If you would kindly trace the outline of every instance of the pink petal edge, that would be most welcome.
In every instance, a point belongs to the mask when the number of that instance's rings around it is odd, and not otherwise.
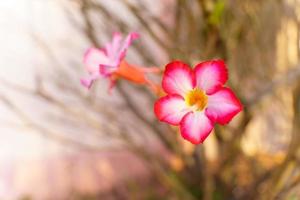
[[[213,121],[219,123],[223,125],[229,123],[235,115],[242,111],[243,107],[241,103],[230,88],[224,87],[217,91],[213,94],[208,96],[208,105],[205,112],[208,117]]]
[[[80,80],[81,84],[88,89],[90,89],[92,85],[94,80],[93,79],[85,78],[87,79],[83,78],[81,79]]]
[[[176,94],[180,95],[184,97],[184,96],[188,91],[193,89],[195,84],[193,72],[191,68],[186,64],[180,61],[174,61],[166,65],[165,70],[162,81],[162,87],[164,91],[168,94]]]
[[[212,61],[207,61],[197,64],[194,69],[196,84],[199,88],[203,89],[208,94],[212,94],[215,92],[225,84],[228,78],[228,74],[226,66],[223,60],[214,60]]]
[[[190,112],[185,115],[180,123],[180,131],[183,138],[189,141],[194,144],[198,144],[203,143],[208,136],[211,132],[213,128],[214,125],[212,121],[206,116],[204,112]]]
[[[174,94],[172,95],[168,95],[161,98],[156,101],[154,105],[154,112],[157,118],[161,121],[168,123],[172,125],[179,125],[180,122],[185,114],[190,111],[188,107],[186,105],[183,98],[178,95]]]
[[[105,64],[105,65],[109,63],[109,62],[104,50],[102,49],[94,48],[91,48],[87,49],[84,55],[83,62],[87,71],[90,73],[98,73],[99,69],[99,64]]]
[[[118,58],[119,62],[121,62],[124,58],[126,54],[128,48],[134,40],[138,39],[141,36],[136,32],[132,32],[128,34],[120,48]]]

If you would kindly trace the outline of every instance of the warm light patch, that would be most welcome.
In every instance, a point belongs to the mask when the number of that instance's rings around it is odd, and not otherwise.
[[[205,93],[201,90],[197,88],[195,88],[188,93],[185,98],[185,101],[188,106],[195,106],[196,110],[202,110],[206,107],[208,99]]]

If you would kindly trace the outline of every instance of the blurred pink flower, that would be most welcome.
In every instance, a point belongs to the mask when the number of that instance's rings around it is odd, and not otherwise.
[[[139,33],[131,32],[123,41],[120,33],[114,33],[112,41],[106,44],[105,47],[100,49],[96,48],[91,48],[87,50],[84,56],[84,62],[86,69],[90,77],[81,79],[82,85],[88,88],[92,87],[93,82],[100,77],[110,77],[114,72],[118,70],[121,62],[124,58],[126,54],[127,48],[131,45],[132,41],[139,37]],[[113,85],[114,81],[111,80],[111,88]]]
[[[154,112],[159,120],[174,125],[179,125],[182,137],[194,144],[204,143],[204,141],[211,132],[216,122],[223,125],[229,123],[234,116],[242,110],[242,106],[240,102],[234,94],[229,88],[223,86],[226,82],[228,78],[227,70],[224,62],[220,60],[213,61],[208,61],[197,64],[193,70],[187,65],[180,61],[176,61],[172,62],[167,65],[163,76],[162,85],[163,90],[168,94],[160,99],[154,104]]]

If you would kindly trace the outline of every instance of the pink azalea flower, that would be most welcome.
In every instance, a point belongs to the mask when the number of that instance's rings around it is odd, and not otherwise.
[[[204,143],[204,141],[211,132],[216,122],[223,125],[229,123],[233,117],[239,113],[242,109],[242,105],[230,88],[222,86],[226,83],[228,77],[227,70],[224,62],[220,60],[216,60],[212,61],[208,61],[197,64],[193,70],[187,65],[179,61],[172,62],[167,65],[163,76],[162,85],[163,90],[168,94],[157,101],[154,106],[154,112],[159,120],[174,125],[179,125],[182,137],[194,144]]]
[[[111,78],[111,75],[116,71],[117,71],[120,65],[126,54],[127,49],[131,45],[132,41],[139,37],[138,33],[132,32],[123,40],[120,33],[114,33],[112,41],[106,44],[105,47],[100,49],[96,48],[91,48],[86,51],[84,58],[84,62],[86,69],[89,73],[89,77],[81,79],[82,85],[88,88],[90,88],[95,80],[101,77],[107,77]],[[115,80],[111,79],[111,88],[113,85],[114,81]]]

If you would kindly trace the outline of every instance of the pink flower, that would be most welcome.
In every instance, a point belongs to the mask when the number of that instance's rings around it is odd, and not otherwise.
[[[107,77],[111,78],[111,76],[114,72],[118,70],[121,62],[124,58],[126,54],[127,49],[131,44],[131,42],[139,37],[138,33],[132,32],[123,40],[120,33],[114,33],[113,38],[111,42],[106,44],[105,47],[100,49],[96,48],[91,48],[86,51],[84,58],[84,62],[86,69],[89,73],[89,77],[81,79],[82,85],[88,88],[92,87],[93,82],[100,77]],[[111,87],[113,84],[115,80],[111,79]]]
[[[223,86],[226,82],[228,78],[227,70],[224,62],[220,60],[215,60],[213,61],[208,61],[197,64],[193,70],[187,65],[180,61],[176,61],[172,62],[167,65],[163,76],[162,85],[163,90],[168,94],[158,100],[157,100],[154,106],[154,112],[159,120],[174,125],[179,125],[182,137],[194,144],[204,143],[204,141],[211,132],[216,122],[223,125],[229,123],[233,117],[239,113],[242,109],[242,106],[240,102],[234,94],[231,89]]]

